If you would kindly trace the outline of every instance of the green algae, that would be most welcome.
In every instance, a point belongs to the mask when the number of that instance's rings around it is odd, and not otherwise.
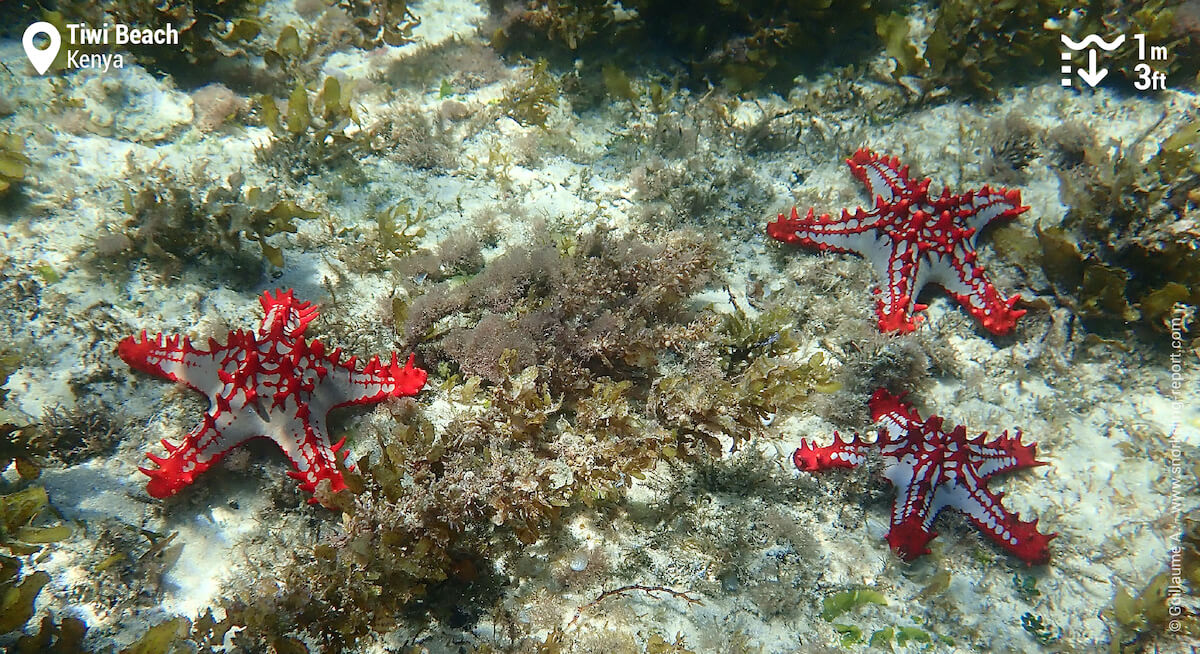
[[[142,65],[155,72],[170,74],[186,82],[197,81],[219,68],[219,64],[230,58],[240,59],[247,55],[246,49],[260,32],[263,21],[259,14],[264,0],[165,0],[161,2],[147,3],[134,0],[119,0],[99,6],[82,0],[68,0],[56,4],[56,8],[64,23],[84,22],[92,25],[119,24],[156,27],[169,24],[178,32],[178,44],[128,43],[128,51]]]
[[[0,545],[15,556],[0,555],[0,634],[6,634],[22,628],[34,614],[34,602],[44,586],[50,582],[50,575],[43,571],[34,571],[21,577],[22,563],[18,557],[38,552],[44,544],[64,540],[71,536],[71,529],[63,524],[48,526],[34,524],[47,507],[49,500],[44,487],[32,486],[0,497]]]
[[[875,28],[878,35],[884,42],[885,51],[896,63],[894,74],[895,78],[918,73],[924,70],[926,66],[925,61],[918,54],[917,49],[909,37],[909,26],[907,18],[900,13],[894,12],[889,14],[877,16],[875,20]]]
[[[551,111],[557,106],[561,91],[559,82],[549,70],[549,63],[544,59],[538,59],[527,74],[522,76],[522,80],[506,88],[504,96],[499,100],[499,107],[504,114],[521,124],[544,127]]]
[[[1187,226],[1185,214],[1197,204],[1193,190],[1200,182],[1200,165],[1196,153],[1200,123],[1187,121],[1168,133],[1149,157],[1144,154],[1154,145],[1148,136],[1162,124],[1162,120],[1130,143],[1113,152],[1086,129],[1067,136],[1052,132],[1051,139],[1060,139],[1062,149],[1078,149],[1083,160],[1059,170],[1061,200],[1070,208],[1061,225],[1036,229],[1042,270],[1061,295],[1070,298],[1075,310],[1091,328],[1108,331],[1139,325],[1162,330],[1175,305],[1200,303],[1200,259],[1196,254],[1196,237]]]
[[[202,259],[212,259],[245,270],[257,272],[263,261],[278,268],[284,265],[281,247],[274,244],[274,236],[297,233],[299,220],[312,220],[323,215],[281,195],[276,189],[244,185],[244,175],[235,172],[221,185],[204,180],[201,184],[188,184],[171,170],[163,169],[140,175],[142,187],[124,192],[123,206],[128,219],[110,228],[109,234],[100,238],[89,254],[94,265],[111,266],[133,259],[144,259],[161,266],[169,273]],[[245,242],[255,242],[261,255],[260,261],[249,260],[244,251]]]
[[[8,132],[0,132],[0,196],[11,190],[15,185],[24,181],[31,161],[25,154],[24,139],[18,135]]]
[[[48,450],[36,427],[31,425],[19,426],[9,423],[0,424],[0,471],[5,470],[11,465],[15,465],[20,479],[31,480],[37,478],[45,464],[45,460]]]
[[[0,581],[0,634],[6,634],[22,628],[34,614],[34,603],[41,590],[50,580],[50,575],[43,571],[36,571],[15,583],[11,578]]]
[[[848,647],[862,642],[863,633],[861,628],[855,625],[835,623],[831,626],[839,636],[839,643],[844,647]]]
[[[370,50],[386,45],[394,47],[413,42],[413,30],[422,23],[420,17],[413,12],[407,0],[337,0],[337,6],[348,14],[357,30],[357,37],[352,42],[361,49]]]
[[[1019,76],[1046,69],[1047,62],[1058,62],[1059,31],[1046,27],[1065,21],[1075,4],[1062,0],[1032,3],[1009,0],[998,2],[981,2],[977,0],[949,0],[939,4],[931,35],[927,38],[924,56],[928,63],[926,76],[934,85],[950,87],[965,92],[991,96],[1007,82],[1020,80]]]
[[[424,207],[413,208],[413,203],[409,198],[393,204],[391,207],[373,212],[377,230],[376,235],[378,243],[376,265],[383,267],[389,257],[403,257],[415,251],[426,232],[424,225],[428,218]]]
[[[645,650],[646,654],[695,654],[692,650],[688,649],[682,635],[678,634],[674,639],[669,641],[657,633],[652,635],[647,641]]]
[[[71,531],[66,525],[44,526],[33,526],[33,521],[48,505],[49,500],[44,488],[37,486],[31,486],[23,490],[0,496],[0,545],[17,554],[29,554],[40,550],[39,545],[64,539],[70,536]]]
[[[63,617],[60,622],[56,622],[53,616],[47,615],[42,618],[37,633],[22,635],[15,643],[15,654],[80,654],[86,651],[83,644],[88,627],[82,620],[72,617]]]
[[[1114,653],[1123,652],[1159,632],[1170,616],[1167,601],[1167,591],[1172,579],[1166,571],[1154,576],[1143,588],[1131,592],[1124,586],[1118,588],[1113,598],[1111,606],[1101,614],[1113,631],[1109,651]]]
[[[913,74],[920,78],[924,92],[943,87],[962,94],[995,97],[1003,88],[1049,76],[1060,56],[1062,35],[1079,40],[1089,34],[1109,35],[1138,34],[1148,45],[1164,48],[1166,57],[1153,63],[1155,69],[1166,72],[1171,88],[1193,83],[1189,71],[1195,70],[1198,59],[1186,30],[1177,29],[1174,15],[1178,8],[1163,0],[1139,0],[1135,2],[1100,0],[1084,5],[1063,0],[1032,3],[1009,1],[950,0],[936,4],[932,29],[921,48],[909,35],[905,17],[897,13],[876,16],[875,27],[888,55],[896,62],[894,79]],[[1107,57],[1106,66],[1127,84],[1143,81],[1148,73],[1136,47],[1119,48]]]
[[[309,86],[316,85],[298,77],[288,93],[286,113],[270,94],[260,94],[256,100],[260,122],[270,130],[272,137],[269,143],[256,151],[256,158],[297,182],[316,174],[335,172],[350,181],[361,178],[361,169],[355,154],[361,150],[370,150],[371,131],[359,129],[352,137],[346,130],[352,125],[362,126],[353,105],[354,81],[343,82],[332,76],[328,76],[320,83],[318,92],[310,93]]]
[[[830,622],[849,611],[868,604],[887,605],[888,601],[882,593],[872,589],[857,589],[838,593],[825,597],[822,602],[821,618]]]
[[[312,123],[312,115],[309,108],[308,94],[303,84],[298,82],[289,97],[288,110],[286,118],[286,130],[294,136],[298,136],[308,130]],[[280,133],[275,126],[268,124],[274,132]],[[270,98],[264,98],[264,104],[270,101]]]
[[[80,0],[65,0],[39,18],[53,22],[63,34],[67,24],[82,22],[93,26],[119,24],[155,27],[170,23],[178,35],[178,44],[128,43],[127,52],[146,68],[159,74],[169,74],[185,86],[198,86],[223,78],[232,86],[248,86],[247,78],[263,79],[262,70],[291,73],[279,76],[285,79],[298,72],[309,74],[320,69],[324,59],[333,51],[350,48],[370,50],[385,46],[400,46],[414,41],[413,31],[421,22],[406,0],[330,0],[328,8],[342,17],[343,23],[338,29],[328,30],[321,44],[315,39],[303,40],[293,25],[275,26],[263,0],[165,0],[153,3],[119,0],[98,5]],[[53,70],[65,68],[65,48]],[[277,31],[278,35],[273,43],[265,37]],[[84,45],[84,53],[94,49]]]
[[[167,654],[174,649],[174,644],[187,634],[190,628],[190,622],[187,618],[179,617],[160,623],[149,628],[143,636],[129,646],[122,649],[120,654]]]

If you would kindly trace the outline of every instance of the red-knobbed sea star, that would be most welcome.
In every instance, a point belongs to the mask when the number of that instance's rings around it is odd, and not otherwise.
[[[302,333],[319,312],[310,302],[297,302],[290,290],[264,293],[260,299],[265,315],[257,332],[231,331],[224,346],[210,338],[208,351],[194,348],[186,336],[141,335],[120,340],[117,354],[134,368],[185,385],[208,396],[211,404],[202,421],[178,445],[162,440],[168,456],[146,455],[158,467],[139,469],[151,478],[146,489],[152,497],[167,498],[193,482],[196,476],[219,461],[226,452],[252,438],[265,437],[275,441],[296,468],[287,474],[299,480],[301,489],[312,494],[322,480],[328,480],[331,493],[347,488],[335,459],[345,440],[331,446],[326,427],[327,413],[337,407],[378,402],[386,398],[417,394],[426,381],[427,373],[414,365],[413,355],[402,367],[393,351],[390,364],[373,357],[360,372],[353,357],[340,362],[340,348],[326,355],[324,345],[317,339],[308,344]]]
[[[908,166],[901,167],[897,158],[884,158],[861,148],[847,161],[854,176],[866,185],[875,200],[875,207],[867,212],[860,207],[852,214],[845,210],[837,220],[826,214],[815,216],[811,208],[803,219],[793,207],[789,218],[782,214],[767,226],[768,236],[784,242],[836,252],[852,252],[870,259],[883,283],[876,309],[880,331],[912,332],[923,318],[913,314],[927,308],[915,300],[927,282],[939,284],[988,330],[996,334],[1008,333],[1025,310],[1013,309],[1020,295],[1006,298],[996,290],[977,261],[976,244],[980,231],[993,221],[1015,217],[1029,208],[1020,204],[1020,191],[988,187],[954,196],[946,188],[939,197],[928,196],[929,178],[916,182],[908,178]]]
[[[1037,520],[1023,522],[1003,508],[1000,494],[987,489],[987,481],[995,474],[1046,463],[1036,460],[1036,444],[1021,445],[1019,432],[1012,438],[1005,432],[988,443],[986,431],[974,439],[967,439],[965,427],[957,425],[950,433],[942,430],[943,418],[933,415],[923,422],[912,406],[879,388],[870,399],[869,405],[873,419],[883,423],[877,443],[883,458],[890,460],[883,474],[896,488],[887,542],[904,560],[911,560],[929,552],[927,545],[937,534],[931,527],[941,509],[948,507],[962,512],[968,520],[1001,546],[1030,565],[1047,562],[1049,555],[1048,544],[1057,534],[1043,534],[1037,531]],[[794,463],[801,471],[817,471],[835,467],[853,467],[865,460],[869,445],[857,437],[845,442],[835,432],[835,443],[825,447],[817,447],[806,441],[793,454]]]

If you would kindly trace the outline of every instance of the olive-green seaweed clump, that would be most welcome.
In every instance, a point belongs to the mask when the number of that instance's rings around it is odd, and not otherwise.
[[[9,377],[21,367],[24,357],[23,353],[10,344],[0,345],[0,406],[6,401],[8,392],[4,387],[7,382]],[[6,257],[0,256],[0,265],[9,264],[11,260]],[[11,338],[10,334],[5,334],[6,337]]]
[[[108,518],[101,520],[92,520],[87,523],[91,546],[87,552],[81,552],[79,565],[90,572],[87,581],[80,583],[64,580],[69,593],[79,601],[109,611],[122,610],[127,612],[157,609],[165,586],[164,577],[176,564],[182,555],[184,545],[178,541],[178,532],[160,533],[126,524],[116,519]]]
[[[1060,32],[1052,26],[1064,23],[1077,3],[1061,0],[1030,3],[1011,0],[996,2],[982,2],[975,0],[949,0],[939,3],[931,35],[927,38],[924,56],[928,63],[927,76],[935,85],[991,96],[1005,82],[1019,81],[1015,76],[1026,74],[1042,74],[1046,71],[1058,69]]]
[[[183,651],[210,652],[224,650],[224,642],[230,629],[238,625],[229,616],[219,621],[215,619],[210,609],[197,618],[194,622],[185,617],[177,617],[162,621],[150,627],[135,641],[121,650],[119,654],[170,654]],[[282,654],[291,654],[295,652],[306,652],[302,649],[288,649],[288,641],[282,640],[274,644],[273,651]]]
[[[405,198],[388,206],[369,210],[367,224],[354,230],[360,238],[347,238],[348,246],[342,258],[351,272],[392,270],[407,278],[435,282],[478,272],[484,265],[481,239],[488,234],[472,229],[460,229],[431,248],[419,247],[426,234],[426,223],[429,216],[424,207],[414,207],[414,201]],[[395,298],[393,302],[393,323],[402,326],[406,319],[408,305],[402,298]]]
[[[1060,292],[1071,296],[1077,311],[1090,325],[1111,328],[1137,322],[1161,328],[1177,303],[1200,305],[1200,237],[1190,216],[1200,204],[1200,159],[1195,152],[1200,144],[1200,121],[1183,124],[1156,146],[1155,153],[1147,157],[1144,153],[1152,143],[1148,132],[1127,146],[1102,144],[1086,129],[1058,130],[1048,135],[1069,158],[1059,168],[1061,202],[1070,208],[1061,225],[1041,227],[1037,233],[1043,271]]]
[[[567,3],[544,0],[529,2],[490,1],[496,24],[492,42],[499,50],[601,64],[644,61],[647,44],[660,44],[662,56],[687,63],[693,82],[715,81],[739,90],[765,82],[789,87],[795,75],[823,64],[859,62],[881,49],[874,22],[888,3],[872,0],[832,3],[827,0],[757,0],[735,3],[724,0],[704,0],[686,3],[657,0],[628,0],[619,4],[600,0]]]
[[[427,233],[424,224],[428,217],[423,207],[414,208],[411,199],[405,199],[395,203],[389,207],[373,210],[370,217],[373,223],[371,237],[360,247],[356,260],[367,264],[367,270],[382,270],[396,259],[404,257],[416,251],[420,240]]]
[[[706,441],[714,450],[719,449],[718,436],[732,438],[734,446],[758,433],[778,415],[797,411],[814,392],[832,393],[840,389],[841,383],[833,379],[834,370],[826,363],[824,353],[818,351],[806,357],[794,356],[800,345],[791,334],[789,311],[777,307],[752,318],[739,308],[724,316],[711,342],[717,356],[656,379],[648,401],[655,416],[675,433],[686,434],[689,440]]]
[[[399,46],[413,41],[412,32],[420,23],[420,18],[412,12],[407,0],[337,0],[336,7],[345,12],[357,30],[357,35],[353,42],[358,47],[365,50],[371,50],[384,46]]]
[[[499,104],[500,110],[506,115],[523,125],[533,125],[544,127],[553,107],[557,105],[560,89],[558,82],[548,69],[549,63],[544,59],[539,59],[534,63],[530,72],[517,82],[509,86]]]
[[[0,472],[6,470],[10,465],[14,465],[19,476],[27,480],[36,479],[45,465],[45,458],[47,454],[47,448],[43,441],[38,438],[38,430],[34,425],[19,426],[9,423],[0,424]]]
[[[882,593],[870,588],[860,589],[840,592],[826,597],[822,601],[821,619],[832,622],[846,612],[865,605],[870,604],[887,605],[888,601]]]
[[[1157,574],[1142,587],[1118,587],[1109,607],[1100,614],[1112,633],[1108,651],[1114,654],[1138,651],[1152,651],[1175,640],[1195,639],[1200,636],[1200,618],[1186,609],[1177,613],[1172,610],[1171,594],[1175,594],[1174,602],[1178,602],[1184,596],[1194,596],[1200,588],[1200,510],[1194,509],[1182,516],[1183,528],[1172,567]]]
[[[24,181],[27,169],[31,162],[24,152],[24,139],[15,134],[0,132],[0,197],[8,192],[14,185]]]
[[[1142,589],[1135,589],[1133,594],[1125,587],[1119,587],[1114,596],[1111,606],[1101,614],[1112,629],[1109,651],[1115,653],[1139,650],[1129,649],[1152,641],[1157,633],[1161,633],[1168,618],[1167,590],[1171,582],[1170,574],[1164,571],[1155,576]]]
[[[43,571],[36,571],[20,578],[20,563],[18,559],[4,557],[0,562],[0,626],[0,634],[6,634],[21,629],[33,615],[36,598],[42,589],[50,580],[49,574]]]
[[[40,551],[41,545],[62,540],[70,536],[71,531],[69,526],[62,524],[47,526],[35,525],[48,505],[48,497],[45,489],[39,486],[31,486],[19,491],[6,495],[0,496],[0,546],[8,549],[10,553],[17,555],[25,555]]]
[[[122,208],[127,216],[126,221],[112,226],[95,240],[89,253],[92,262],[102,265],[122,264],[131,259],[144,259],[156,265],[166,274],[174,274],[199,260],[217,261],[232,267],[239,277],[248,281],[257,279],[264,261],[281,268],[284,263],[281,248],[272,242],[277,234],[297,232],[296,220],[318,218],[320,214],[281,197],[275,190],[246,185],[242,173],[232,174],[224,184],[186,183],[169,170],[157,170],[140,176],[141,186],[125,190]],[[258,256],[245,253],[245,242],[257,242]]]
[[[65,524],[43,525],[49,497],[43,487],[31,486],[0,497],[0,547],[8,551],[10,555],[0,555],[0,636],[21,629],[34,614],[34,603],[41,590],[50,580],[50,575],[42,570],[21,575],[23,564],[19,557],[39,552],[43,545],[63,540],[71,536],[71,528]]]
[[[25,24],[41,19],[53,23],[65,35],[67,23],[84,23],[93,27],[117,24],[156,29],[170,24],[178,34],[178,43],[133,43],[123,46],[122,52],[155,73],[168,74],[185,87],[198,87],[219,80],[242,91],[271,88],[279,81],[318,71],[326,58],[335,51],[355,47],[367,50],[413,42],[413,31],[421,22],[412,11],[407,0],[330,0],[301,13],[324,15],[310,23],[319,38],[302,39],[295,27],[271,25],[271,14],[263,11],[265,0],[164,0],[153,2],[122,0],[101,3],[73,0],[48,3],[55,11],[45,10],[36,3],[21,0],[13,11],[29,14],[29,20],[11,22]],[[82,46],[83,52],[102,52],[98,47]],[[53,69],[62,70],[61,60]]]
[[[10,651],[14,654],[81,654],[88,651],[84,649],[83,642],[88,628],[85,622],[78,618],[67,616],[62,618],[58,623],[52,615],[44,615],[40,622],[39,628],[36,633],[21,635]]]
[[[272,136],[270,143],[257,151],[257,158],[294,180],[303,180],[314,174],[349,164],[352,173],[357,158],[351,156],[359,147],[366,147],[367,133],[363,132],[363,144],[347,135],[345,130],[352,122],[357,124],[358,118],[351,104],[353,84],[344,84],[335,77],[325,77],[319,92],[311,96],[303,81],[297,81],[287,99],[286,110],[281,110],[275,99],[265,94],[258,98],[258,109],[261,123],[270,129]]]

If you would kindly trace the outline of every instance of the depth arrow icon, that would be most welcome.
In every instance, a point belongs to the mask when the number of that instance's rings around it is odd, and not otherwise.
[[[1079,75],[1089,86],[1094,87],[1099,83],[1107,76],[1108,72],[1107,68],[1101,68],[1097,71],[1097,52],[1094,50],[1088,50],[1089,60],[1089,69],[1080,69],[1077,71]]]

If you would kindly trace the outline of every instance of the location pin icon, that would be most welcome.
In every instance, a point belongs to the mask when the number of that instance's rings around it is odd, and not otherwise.
[[[46,72],[57,57],[61,44],[61,37],[56,27],[48,22],[40,21],[32,24],[25,30],[22,41],[25,52],[29,60],[40,75]],[[44,49],[35,48],[34,39],[40,34],[45,35],[49,40],[49,45]]]

